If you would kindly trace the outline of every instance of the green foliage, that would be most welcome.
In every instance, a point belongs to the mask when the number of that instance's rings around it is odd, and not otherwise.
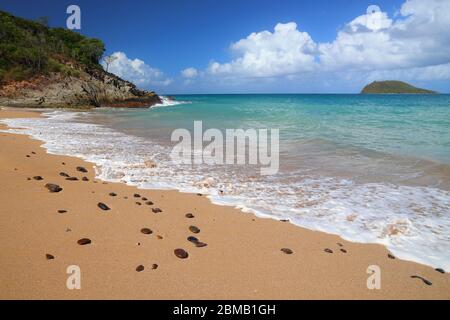
[[[364,87],[361,93],[368,94],[397,94],[401,93],[422,94],[431,94],[436,92],[432,92],[434,91],[418,88],[417,88],[405,82],[392,80],[386,81],[375,81],[368,85]]]
[[[28,20],[13,16],[5,12],[0,11],[0,82],[4,81],[24,79],[31,76],[51,72],[57,72],[75,76],[79,75],[79,71],[69,67],[63,62],[74,61],[86,68],[95,68],[99,67],[99,62],[105,50],[103,42],[97,39],[89,38],[70,30],[59,28],[47,28],[47,19],[42,18],[37,21]]]

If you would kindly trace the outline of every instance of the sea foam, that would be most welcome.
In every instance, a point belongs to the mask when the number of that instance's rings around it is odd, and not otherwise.
[[[350,241],[383,244],[393,253],[400,258],[450,270],[450,193],[446,190],[421,186],[401,186],[390,183],[363,183],[341,178],[312,175],[307,171],[299,170],[262,178],[249,175],[235,167],[218,167],[202,165],[194,167],[173,164],[168,156],[170,149],[151,140],[125,134],[101,125],[84,122],[88,113],[53,111],[45,113],[46,117],[37,119],[7,119],[1,120],[13,129],[5,131],[29,135],[44,142],[44,146],[49,153],[76,156],[96,164],[96,173],[98,178],[108,181],[121,182],[147,189],[175,189],[185,192],[199,192],[207,194],[213,203],[233,206],[265,218],[288,219],[294,224],[314,230],[337,234]],[[207,178],[208,184],[202,184]]]

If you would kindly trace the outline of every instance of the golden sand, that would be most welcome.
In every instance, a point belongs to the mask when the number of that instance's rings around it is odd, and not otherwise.
[[[172,191],[142,190],[121,184],[103,182],[95,178],[93,165],[76,158],[46,154],[40,142],[23,135],[0,133],[0,299],[292,299],[450,299],[450,275],[437,272],[433,268],[415,263],[389,258],[385,247],[374,244],[359,244],[348,242],[335,235],[311,231],[285,222],[259,218],[230,207],[213,205],[206,197]],[[81,271],[81,290],[66,288],[67,269],[71,265],[79,266]],[[381,271],[381,289],[368,290],[367,285],[367,268],[371,265],[378,265]],[[39,113],[1,109],[0,117],[37,117]],[[63,190],[53,194],[44,186],[48,183],[58,184]],[[193,235],[208,246],[198,247],[186,239]],[[184,249],[189,255],[182,260],[174,254],[174,249]],[[76,242],[83,238],[91,239],[91,244],[80,245]],[[60,172],[76,177],[78,181],[68,181]],[[415,275],[423,277],[433,284],[428,286],[419,278],[410,278]],[[111,209],[105,211],[98,207],[100,201]],[[89,172],[83,173],[76,170],[77,166],[85,167]],[[191,230],[190,226],[196,226],[201,232],[194,234]],[[151,209],[160,208],[162,212],[154,213]],[[44,180],[34,180],[34,176],[41,176]],[[186,213],[190,213],[195,217],[187,218]],[[153,205],[144,204],[151,200]]]

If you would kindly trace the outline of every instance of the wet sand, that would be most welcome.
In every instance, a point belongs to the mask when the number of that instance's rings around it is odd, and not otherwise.
[[[0,140],[0,299],[7,299],[450,299],[450,275],[420,264],[390,258],[388,250],[381,245],[351,243],[337,236],[308,230],[285,222],[259,218],[230,207],[213,205],[205,196],[174,191],[143,190],[117,183],[105,183],[95,178],[93,165],[73,157],[49,155],[41,146],[42,142],[25,136],[1,132]],[[67,269],[71,265],[78,265],[81,271],[81,290],[66,288]],[[375,264],[381,269],[381,289],[368,290],[367,285],[367,267]],[[0,118],[15,117],[37,117],[40,113],[12,110],[0,110]],[[52,193],[44,186],[49,183],[59,185],[63,190]],[[174,249],[184,249],[188,254],[187,258],[179,258],[174,254]],[[195,237],[206,246],[187,241],[187,237]],[[81,246],[77,241],[84,238],[92,242]],[[103,210],[98,205],[101,201],[110,210]],[[84,167],[88,173],[78,171],[76,167]],[[63,173],[79,180],[67,180]]]

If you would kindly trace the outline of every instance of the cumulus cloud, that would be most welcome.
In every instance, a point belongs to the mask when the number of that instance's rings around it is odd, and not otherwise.
[[[197,77],[198,73],[198,70],[196,68],[190,67],[191,68],[187,68],[181,71],[182,76],[185,78],[193,78]]]
[[[122,52],[116,52],[111,55],[113,61],[108,65],[108,71],[124,79],[143,87],[151,85],[167,86],[173,81],[165,77],[164,73],[158,69],[150,66],[143,61],[137,58],[133,59],[128,58],[126,54]],[[104,59],[101,63],[105,70],[107,66]]]
[[[385,12],[368,13],[358,17],[346,25],[338,34],[336,39],[330,43],[319,44],[320,62],[325,69],[330,70],[349,68],[356,68],[364,70],[384,70],[423,67],[444,64],[450,62],[450,43],[448,35],[450,31],[450,20],[448,16],[450,12],[450,0],[409,0],[402,5],[399,15],[395,20],[391,20]]]
[[[232,74],[236,75],[260,77],[268,77],[313,70],[315,66],[315,60],[314,55],[317,49],[317,45],[312,40],[308,33],[299,31],[295,22],[284,23],[280,23],[276,25],[273,32],[265,31],[250,34],[247,38],[241,40],[231,45],[231,49],[238,57],[234,60],[230,62],[222,64],[215,62],[211,62],[207,70],[208,73],[216,75]]]
[[[209,64],[205,74],[215,78],[226,77],[257,78],[264,77],[291,77],[305,74],[312,71],[316,74],[347,72],[358,72],[367,77],[395,75],[406,77],[414,75],[423,79],[450,79],[449,71],[450,57],[450,0],[407,0],[394,18],[374,6],[369,7],[368,12],[355,18],[339,30],[334,41],[323,43],[316,43],[307,32],[300,30],[295,22],[278,23],[272,31],[253,32],[247,37],[232,44],[230,48],[235,58],[228,62],[221,63],[214,61]]]

